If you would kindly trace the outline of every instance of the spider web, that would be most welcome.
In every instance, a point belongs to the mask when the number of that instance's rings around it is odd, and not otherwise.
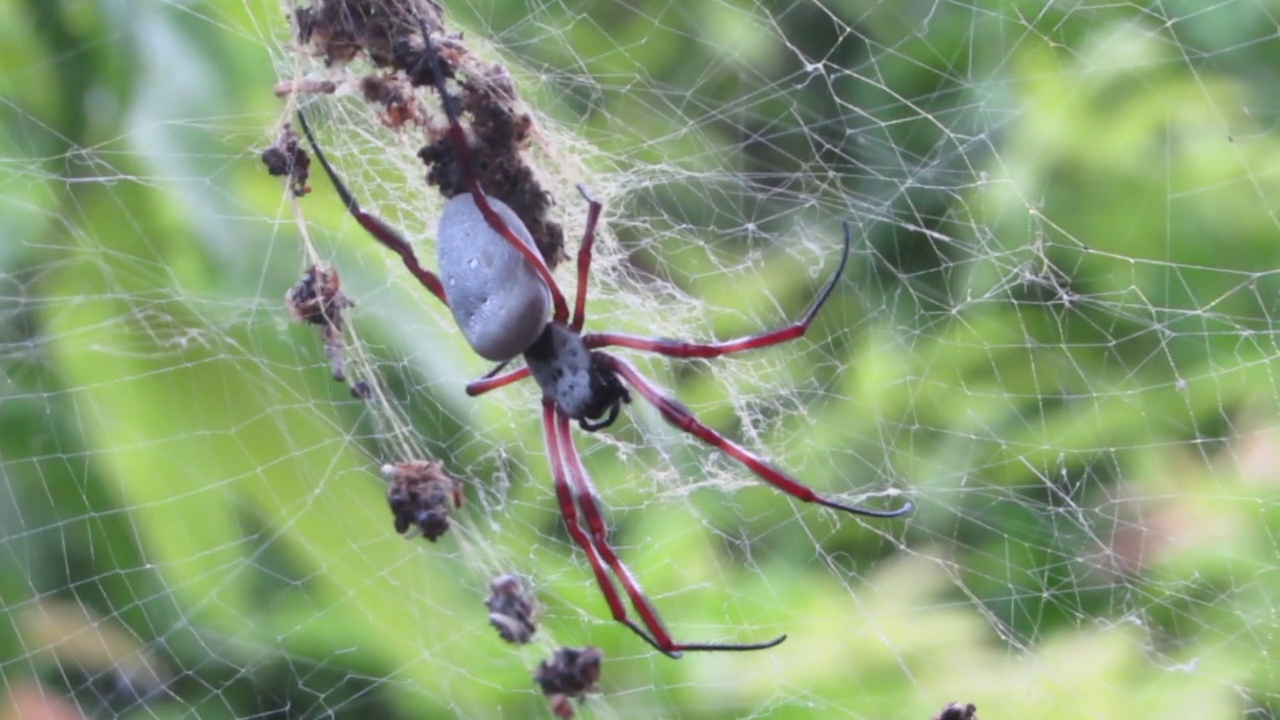
[[[536,123],[529,155],[575,253],[586,215],[573,183],[586,183],[606,207],[590,285],[588,328],[694,339],[731,339],[797,318],[837,264],[843,220],[855,231],[850,267],[805,339],[727,358],[675,362],[624,352],[705,421],[832,498],[888,508],[908,497],[918,509],[904,520],[859,519],[791,501],[636,402],[609,431],[575,436],[610,522],[612,541],[680,642],[751,642],[789,635],[772,651],[663,658],[610,618],[586,559],[560,526],[531,382],[468,399],[462,386],[490,368],[465,347],[447,312],[349,218],[315,165],[312,194],[295,201],[256,159],[290,116],[273,85],[303,75],[334,80],[337,92],[303,97],[328,154],[364,205],[412,238],[429,268],[441,199],[423,183],[420,127],[388,128],[355,89],[362,64],[330,69],[297,48],[278,0],[211,0],[191,3],[0,4],[0,473],[6,498],[0,505],[0,704],[16,715],[549,717],[530,672],[558,646],[596,645],[606,653],[600,690],[579,707],[583,717],[931,718],[949,701],[975,702],[981,717],[1277,717],[1277,540],[1276,306],[1279,288],[1278,7],[1262,0],[1208,3],[852,2],[447,3],[446,22],[478,57],[507,66]],[[394,534],[380,466],[434,458],[465,485],[466,503],[436,544]],[[343,342],[350,375],[374,388],[364,402],[334,381],[316,328],[289,322],[281,298],[311,261],[338,268],[350,308]],[[502,572],[520,575],[545,609],[533,644],[509,647],[486,623],[488,583]],[[572,289],[571,261],[555,274]]]

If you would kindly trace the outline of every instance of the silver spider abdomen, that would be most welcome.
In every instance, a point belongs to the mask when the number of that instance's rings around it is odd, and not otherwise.
[[[463,193],[449,200],[440,217],[437,246],[438,266],[450,309],[465,338],[476,353],[489,360],[501,362],[516,357],[529,347],[546,326],[550,303],[548,290],[532,264],[501,235],[488,224],[471,194]],[[516,236],[537,253],[531,234],[512,209],[497,199],[486,196],[489,204]]]

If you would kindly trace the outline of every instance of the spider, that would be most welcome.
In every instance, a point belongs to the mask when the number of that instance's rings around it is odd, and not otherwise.
[[[729,455],[767,483],[794,498],[852,514],[882,518],[898,517],[914,509],[909,501],[896,510],[875,510],[831,500],[699,421],[686,407],[660,390],[628,361],[599,349],[612,346],[682,358],[710,358],[778,344],[801,337],[832,292],[847,263],[852,238],[849,224],[844,223],[844,245],[839,265],[802,318],[780,329],[722,342],[698,343],[606,332],[584,332],[586,295],[595,231],[603,206],[581,184],[576,187],[588,205],[587,219],[577,258],[577,290],[572,317],[566,300],[523,223],[507,205],[483,192],[474,174],[466,135],[447,89],[440,61],[424,24],[424,62],[429,62],[467,190],[448,201],[440,218],[437,242],[439,276],[421,266],[408,240],[381,219],[364,211],[323,154],[301,110],[298,118],[320,164],[350,214],[374,239],[398,255],[410,273],[451,311],[467,341],[477,354],[501,364],[465,387],[469,396],[478,396],[532,376],[542,391],[542,424],[560,512],[568,532],[587,557],[613,617],[667,657],[678,658],[686,651],[741,651],[771,648],[786,640],[785,635],[763,642],[744,644],[679,643],[668,632],[653,605],[609,543],[607,527],[595,491],[572,441],[570,422],[575,420],[583,431],[595,432],[612,424],[631,397],[628,386],[656,408],[668,423]],[[641,621],[633,620],[608,572],[617,579]],[[506,363],[523,355],[524,366],[502,373]]]

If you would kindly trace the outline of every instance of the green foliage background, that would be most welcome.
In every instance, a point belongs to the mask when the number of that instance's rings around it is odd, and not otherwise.
[[[728,106],[741,88],[705,85],[706,46],[742,44],[738,60],[768,79],[797,72],[785,39],[838,67],[870,67],[878,81],[840,90],[815,82],[705,131],[754,167],[785,175],[850,129],[815,123],[790,133],[770,123],[851,115],[834,97],[868,110],[861,134],[900,154],[886,173],[851,169],[821,203],[841,216],[840,196],[893,198],[892,222],[869,226],[871,248],[820,338],[847,324],[823,350],[840,368],[806,366],[817,355],[788,355],[787,378],[825,373],[853,403],[816,403],[799,432],[895,472],[921,508],[899,536],[806,518],[776,532],[771,492],[689,498],[707,522],[688,528],[687,503],[655,503],[618,521],[629,538],[671,538],[627,547],[628,561],[678,625],[728,634],[799,631],[774,653],[661,660],[612,623],[571,544],[544,542],[557,530],[546,478],[530,478],[514,494],[501,534],[449,538],[425,550],[390,533],[367,415],[327,381],[312,333],[284,323],[276,300],[298,275],[296,231],[256,157],[280,111],[267,36],[283,37],[284,11],[271,3],[0,0],[0,572],[0,689],[11,709],[37,684],[94,715],[496,717],[546,716],[527,674],[548,647],[513,652],[477,628],[484,579],[470,568],[514,556],[550,586],[548,625],[559,641],[605,648],[604,696],[582,710],[600,717],[928,717],[949,700],[976,701],[984,718],[1274,716],[1280,711],[1279,622],[1275,308],[1280,282],[1278,6],[1265,2],[1126,4],[796,2],[775,7],[776,34],[752,37],[737,11],[759,12],[751,3],[642,2],[588,8],[496,2],[449,8],[450,16],[526,65],[615,77],[644,67],[647,84]],[[610,155],[641,163],[681,156],[680,113],[655,112],[671,100],[616,82],[587,92],[554,83],[528,95]],[[389,385],[414,398],[409,423],[423,435],[453,438],[453,459],[477,468],[496,463],[466,426],[501,408],[441,412],[407,363],[390,367]],[[723,235],[708,195],[670,190],[632,201]],[[711,298],[737,297],[694,257],[661,257],[666,277]],[[644,503],[623,459],[591,461],[599,485],[624,508]],[[804,270],[781,263],[764,282],[794,313],[812,292]],[[708,378],[693,374],[665,379],[702,408],[718,397]],[[400,352],[393,326],[418,309],[390,310],[370,333],[376,348]],[[333,227],[341,208],[309,205],[308,218]],[[380,258],[350,231],[345,256]],[[702,526],[741,529],[747,551]],[[526,436],[501,438],[537,452],[532,409]],[[711,329],[722,338],[749,330],[728,319]],[[413,297],[390,291],[360,302],[392,304]],[[994,127],[973,108],[1008,108]],[[836,41],[840,21],[867,42]],[[928,164],[932,178],[894,177]]]

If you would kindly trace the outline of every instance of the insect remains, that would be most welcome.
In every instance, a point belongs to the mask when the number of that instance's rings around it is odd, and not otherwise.
[[[364,211],[323,154],[302,112],[297,115],[316,157],[350,214],[378,242],[396,254],[424,288],[451,311],[469,345],[482,357],[501,363],[496,370],[466,385],[467,394],[475,397],[532,376],[541,391],[541,422],[558,505],[568,533],[586,556],[612,616],[657,650],[675,659],[685,651],[740,651],[770,648],[785,640],[785,635],[762,642],[739,644],[677,642],[667,630],[654,606],[610,544],[607,525],[593,485],[573,444],[572,424],[589,433],[612,425],[634,394],[657,409],[666,422],[733,458],[764,482],[792,498],[850,514],[879,518],[895,518],[913,510],[910,501],[891,511],[867,508],[828,498],[703,423],[683,405],[657,387],[624,358],[603,350],[609,347],[654,353],[674,358],[711,358],[775,345],[801,338],[834,290],[846,266],[852,242],[851,228],[846,222],[839,264],[803,317],[781,328],[722,342],[693,342],[611,332],[583,332],[592,252],[602,206],[583,185],[576,187],[587,207],[584,231],[577,255],[577,290],[572,309],[518,212],[488,193],[476,174],[467,129],[463,126],[455,97],[448,92],[445,69],[424,21],[419,21],[423,52],[446,119],[448,145],[439,145],[439,152],[450,152],[463,192],[450,200],[441,216],[436,240],[439,275],[423,267],[408,240],[381,219]],[[397,528],[417,523],[397,510]],[[523,366],[502,372],[508,361],[523,360]],[[632,619],[626,600],[640,619]]]
[[[295,197],[301,197],[309,193],[311,188],[307,183],[309,177],[310,159],[306,152],[299,145],[297,135],[290,124],[285,124],[281,135],[274,144],[262,152],[261,160],[267,168],[269,174],[276,177],[288,177],[291,190]]]
[[[427,184],[436,187],[446,200],[470,191],[469,178],[476,177],[488,195],[502,201],[518,214],[551,268],[565,258],[563,228],[550,214],[555,203],[523,156],[532,141],[533,116],[520,104],[511,72],[501,63],[484,61],[469,51],[461,34],[443,32],[443,5],[437,0],[312,0],[309,6],[297,8],[293,16],[296,41],[329,66],[347,66],[359,57],[373,68],[357,80],[358,89],[368,103],[378,109],[381,123],[396,130],[411,124],[429,129],[427,142],[418,153],[427,168]],[[452,136],[432,129],[414,94],[414,88],[435,85],[437,73],[458,81],[457,103],[470,118],[469,153],[472,160],[465,169],[459,163]],[[336,92],[337,84],[321,79],[306,77],[277,86],[277,93]],[[423,37],[429,33],[424,28],[441,29],[429,50]]]
[[[573,699],[581,699],[587,693],[595,690],[601,671],[603,653],[598,648],[590,647],[579,649],[563,647],[557,650],[550,660],[544,660],[534,674],[534,679],[548,699],[549,704],[555,717],[566,720],[574,716]]]
[[[327,358],[330,362],[332,379],[338,382],[345,382],[347,378],[345,369],[346,363],[343,347],[343,311],[355,305],[353,301],[341,292],[338,272],[334,269],[325,270],[313,265],[305,270],[300,280],[285,294],[285,304],[288,312],[295,321],[319,326]]]
[[[387,492],[388,503],[394,517],[394,528],[398,534],[420,534],[430,542],[436,542],[449,528],[449,514],[452,509],[460,508],[463,503],[461,484],[444,474],[443,463],[436,461],[411,460],[406,462],[385,465],[382,469],[383,475],[392,481]]]
[[[484,603],[490,612],[489,621],[504,641],[514,644],[525,644],[531,640],[537,629],[537,618],[541,609],[525,590],[519,578],[513,575],[505,574],[492,580],[490,585],[491,595]]]
[[[976,713],[976,705],[971,703],[966,704],[962,704],[958,702],[953,702],[944,707],[939,715],[935,716],[934,720],[978,720]]]

